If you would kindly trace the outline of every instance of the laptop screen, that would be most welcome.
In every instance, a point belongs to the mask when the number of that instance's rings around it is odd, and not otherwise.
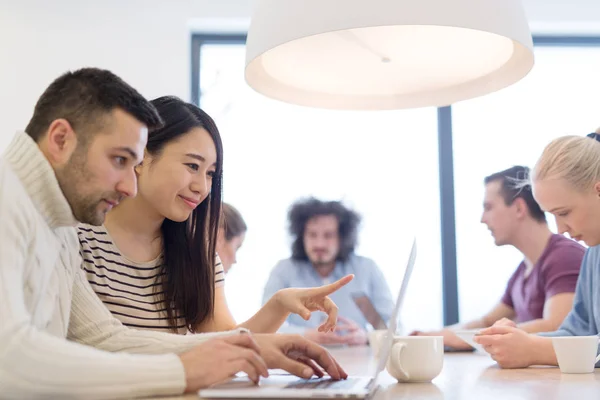
[[[385,367],[391,348],[393,340],[397,327],[397,323],[400,311],[407,289],[408,284],[415,264],[417,251],[416,238],[414,238],[408,262],[404,274],[395,305],[389,322],[387,331],[382,339],[380,347],[375,375],[368,390],[373,390],[376,386],[377,377]]]

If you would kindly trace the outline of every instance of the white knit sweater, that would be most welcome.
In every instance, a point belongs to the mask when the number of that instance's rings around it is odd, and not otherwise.
[[[181,394],[185,386],[185,371],[176,354],[214,336],[232,334],[177,335],[128,329],[112,316],[92,290],[83,274],[74,218],[70,207],[59,186],[53,170],[35,142],[26,133],[17,134],[0,161],[0,398],[128,398],[144,396]]]

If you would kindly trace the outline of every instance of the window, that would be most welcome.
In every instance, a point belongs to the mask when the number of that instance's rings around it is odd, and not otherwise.
[[[289,257],[290,247],[286,216],[288,206],[298,198],[312,195],[324,199],[342,199],[363,216],[357,253],[374,259],[386,276],[393,294],[397,294],[414,234],[418,236],[418,257],[402,314],[405,329],[438,327],[442,323],[440,227],[436,108],[388,112],[344,112],[306,108],[275,101],[254,92],[245,82],[243,76],[245,51],[243,44],[208,41],[199,44],[198,78],[200,104],[217,122],[224,142],[224,200],[234,205],[241,211],[249,226],[246,241],[238,254],[238,263],[227,276],[226,291],[228,302],[236,320],[244,321],[260,308],[264,285],[272,268],[278,260]]]
[[[536,62],[534,69],[524,80],[513,86],[494,94],[457,104],[453,108],[457,252],[461,319],[465,321],[482,315],[500,300],[509,277],[517,267],[522,258],[519,252],[510,246],[497,248],[485,226],[479,223],[481,215],[484,190],[483,179],[490,174],[518,164],[532,167],[546,145],[554,138],[568,134],[583,135],[594,131],[600,124],[598,115],[600,84],[598,73],[600,66],[600,47],[573,46],[567,47],[550,46],[535,48]],[[547,215],[551,228],[556,231],[553,216]]]
[[[241,209],[250,226],[247,242],[240,254],[240,264],[228,277],[227,291],[232,310],[239,321],[258,309],[263,285],[274,262],[289,255],[285,215],[288,205],[298,197],[310,195],[332,199],[342,198],[364,215],[358,253],[375,258],[396,292],[412,234],[416,232],[419,239],[419,256],[403,314],[404,327],[434,328],[441,323],[441,272],[446,274],[444,297],[446,301],[444,321],[454,323],[458,315],[456,304],[458,288],[462,321],[477,317],[491,308],[500,298],[508,278],[520,261],[520,253],[511,247],[497,248],[487,230],[479,223],[482,207],[484,176],[516,164],[532,165],[545,145],[553,138],[566,134],[582,134],[590,132],[600,124],[595,115],[599,83],[594,72],[600,64],[600,37],[533,37],[536,48],[536,65],[529,76],[514,86],[484,97],[460,103],[442,113],[438,128],[445,141],[437,154],[436,118],[433,109],[390,112],[340,112],[303,108],[273,101],[253,92],[243,81],[245,37],[193,35],[192,44],[192,95],[219,123],[226,149],[225,199]],[[450,196],[454,184],[456,208],[448,198],[440,198],[438,170],[443,170],[444,196]],[[457,243],[454,247],[454,228],[450,218],[440,221],[440,202],[444,208],[444,215],[455,216]],[[456,269],[454,251],[458,258],[458,287],[454,275]],[[441,250],[440,222],[445,244]],[[452,129],[455,137],[452,151]]]

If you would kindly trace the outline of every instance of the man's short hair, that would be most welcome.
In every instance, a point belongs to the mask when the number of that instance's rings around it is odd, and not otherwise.
[[[37,142],[42,138],[47,131],[52,121],[59,119],[66,119],[75,131],[83,137],[77,137],[84,142],[106,124],[106,116],[115,109],[119,108],[131,115],[151,130],[162,126],[162,121],[153,105],[128,84],[110,71],[94,68],[84,68],[71,72],[67,72],[52,82],[39,99],[35,107],[33,115],[26,129],[27,134]]]
[[[528,167],[522,166],[512,166],[514,167],[487,176],[484,180],[485,184],[497,181],[501,182],[501,186],[500,193],[504,200],[506,205],[509,206],[518,198],[522,198],[526,204],[530,214],[537,222],[546,222],[546,217],[544,212],[534,198],[530,184],[525,183],[529,175],[530,171]]]
[[[292,246],[292,259],[307,261],[308,257],[305,250],[303,238],[307,222],[314,217],[331,215],[336,217],[338,224],[338,229],[340,244],[339,252],[335,260],[345,262],[354,251],[357,244],[358,227],[361,219],[358,213],[346,207],[339,201],[322,201],[312,197],[311,198],[299,200],[291,206],[288,213],[289,229],[293,241]]]

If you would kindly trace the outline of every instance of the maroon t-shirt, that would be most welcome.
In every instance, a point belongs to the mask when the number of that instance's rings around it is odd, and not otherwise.
[[[561,235],[553,234],[550,239],[544,251],[527,278],[524,275],[526,268],[525,261],[521,263],[510,279],[501,302],[514,309],[516,316],[515,321],[518,323],[543,318],[543,311],[546,300],[557,294],[570,292],[574,293],[583,257],[586,249],[576,242]]]

